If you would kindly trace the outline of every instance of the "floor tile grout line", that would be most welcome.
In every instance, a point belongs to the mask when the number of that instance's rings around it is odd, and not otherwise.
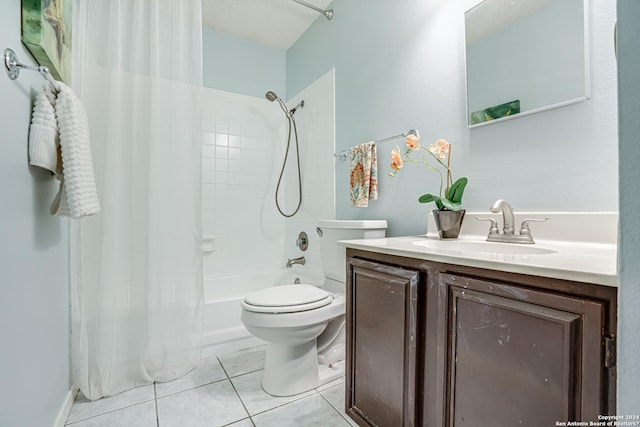
[[[203,384],[202,384],[195,386],[182,390],[169,393],[161,396],[157,396],[156,399],[162,399],[166,397],[174,395],[199,388],[211,385],[220,382],[230,379],[228,378],[223,378],[221,379],[216,380]]]
[[[219,357],[217,357],[217,359],[226,376],[227,376],[227,381],[229,382],[242,405],[248,417],[252,423],[251,416],[244,402],[240,396],[236,388],[228,374],[228,373]],[[237,420],[240,421],[242,420]]]
[[[158,397],[156,386],[157,382],[155,381],[147,385],[139,386],[140,387],[151,385],[153,388],[154,397],[151,399],[145,400],[124,406],[111,410],[92,415],[87,417],[78,419],[70,422],[67,417],[64,426],[71,426],[74,424],[114,412],[135,406],[153,401],[156,414],[156,423],[159,427],[158,407],[157,400],[166,397],[186,391],[216,383],[229,378],[222,365],[221,361],[216,357],[222,368],[225,373],[226,378],[221,379],[187,389],[171,393]],[[76,405],[76,400],[81,391],[78,391],[75,397],[72,405]],[[105,400],[118,395],[104,397]],[[132,390],[139,387],[134,387]],[[129,391],[128,389],[123,392]]]
[[[279,408],[292,403],[296,402],[305,398],[313,396],[313,392],[319,395],[319,392],[314,388],[305,392],[299,393],[300,394],[307,393],[311,393],[310,394],[303,396],[298,397],[292,400],[270,408],[256,413],[252,415],[248,410],[244,402],[238,392],[231,378],[237,378],[241,376],[246,375],[264,370],[262,369],[245,374],[239,375],[235,377],[230,377],[228,378],[243,406],[249,415],[249,417],[253,423],[252,417],[256,416],[274,409]],[[222,367],[226,374],[228,375],[226,370],[220,361]]]
[[[229,376],[229,379],[233,378],[237,378],[237,377],[253,373],[263,370],[263,368],[259,368],[254,370],[241,373],[231,376]]]
[[[216,358],[222,369],[226,377],[226,379],[230,380],[230,377],[219,356],[216,356]]]
[[[156,383],[154,382],[153,386],[154,390],[154,403],[156,419],[156,427],[159,427],[159,421],[158,404],[158,400],[156,387]]]
[[[227,427],[231,426],[236,423],[246,420],[249,420],[252,424],[254,427],[255,425],[251,419],[250,417],[246,417],[248,418],[243,418],[239,420],[235,421],[234,421],[219,427]]]
[[[339,416],[344,419],[340,411],[336,408],[322,396],[321,391],[317,389],[322,386],[317,387],[301,393],[306,395],[298,397],[292,400],[270,408],[253,414],[249,412],[245,404],[237,390],[235,385],[232,380],[232,379],[265,370],[263,369],[258,369],[253,371],[247,372],[233,376],[230,376],[221,359],[220,356],[217,356],[218,361],[237,395],[245,410],[249,415],[249,419],[254,426],[255,427],[255,423],[252,418],[265,413],[291,404],[314,396],[314,394],[320,395],[322,399],[326,401],[333,410],[337,412]],[[340,385],[340,383],[322,390],[327,390]]]
[[[282,407],[299,401],[314,396],[312,395],[314,394],[309,392],[313,391],[317,394],[321,394],[314,389],[309,390],[309,391],[301,393],[300,394],[306,393],[311,393],[309,394],[307,395],[298,397],[293,400],[283,403],[265,410],[256,413],[252,415],[250,413],[250,417],[252,417],[263,414],[272,410],[274,410]]]
[[[231,376],[224,367],[224,363],[221,358],[221,355],[218,355],[217,358],[220,364],[227,375],[229,379],[234,378],[245,375],[263,370],[264,368],[260,368],[245,372],[238,373]],[[266,350],[266,344],[261,345],[241,350],[226,355],[227,357],[232,355],[251,350],[252,351],[262,347],[265,347],[263,351],[267,351]]]
[[[96,414],[69,422],[64,426],[69,425],[71,426],[79,422],[84,421],[104,415],[135,406],[151,402],[155,400],[155,399],[150,399],[131,404],[114,409]],[[103,398],[106,399],[113,396],[109,396]]]
[[[320,392],[319,391],[320,396],[328,403],[330,407],[334,409],[349,425],[351,425],[351,423],[349,419],[347,418],[346,413],[343,414],[344,409],[341,409],[343,410],[337,408]]]
[[[249,418],[251,417],[251,415],[248,410],[244,402],[240,396],[235,386],[231,380],[228,380],[232,387],[242,406],[246,413]]]
[[[155,400],[151,399],[145,401],[130,405],[125,406],[105,412],[80,419],[65,424],[65,427],[68,426],[72,426],[78,423],[102,416],[116,412],[136,406],[152,402]]]
[[[255,425],[253,417],[291,404],[314,396],[314,394],[320,394],[321,398],[327,402],[331,408],[338,412],[341,418],[347,419],[338,409],[334,407],[322,393],[322,392],[341,385],[338,384],[319,390],[323,385],[302,393],[304,396],[297,396],[292,400],[258,412],[255,414],[250,414],[232,379],[262,371],[264,369],[258,369],[231,376],[225,367],[219,355],[215,356],[226,378],[216,380],[187,389],[175,392],[159,397],[156,382],[149,384],[153,386],[153,398],[127,405],[111,410],[99,413],[85,418],[78,419],[70,423],[66,420],[65,425],[72,426],[77,423],[143,404],[153,401],[156,418],[156,426],[159,427],[159,422],[158,399],[217,383],[226,380],[228,380],[242,405],[248,417],[229,423],[231,424],[248,419],[254,427]]]
[[[331,408],[337,412],[341,418],[351,425],[351,423],[341,411],[333,405],[322,393],[322,392],[341,385],[336,383],[334,386],[323,389],[322,391],[317,388],[312,389],[306,392],[300,393],[306,395],[297,397],[292,400],[257,413],[252,415],[249,412],[239,393],[219,358],[218,359],[225,374],[226,378],[198,386],[184,391],[192,390],[198,388],[226,380],[230,383],[247,414],[247,418],[243,418],[232,422],[226,426],[248,419],[254,427],[255,423],[253,417],[291,404],[314,396],[314,394],[319,394],[323,400],[327,402]],[[159,427],[158,398],[156,384],[152,382],[154,397],[151,399],[126,406],[75,421],[68,426],[72,427],[76,423],[100,416],[135,406],[154,401],[154,406],[156,417],[156,425]],[[171,396],[170,394],[162,397]],[[177,394],[178,392],[171,394]]]
[[[320,393],[324,391],[329,390],[335,387],[340,386],[344,386],[344,381],[340,382],[341,383],[330,385],[332,386],[328,386],[327,387],[328,383],[315,388],[315,390],[319,392]]]

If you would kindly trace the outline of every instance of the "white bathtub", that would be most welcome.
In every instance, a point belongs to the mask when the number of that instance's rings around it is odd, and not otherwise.
[[[294,283],[296,278],[300,278],[303,283],[320,284],[320,279],[306,279],[294,271],[288,270],[262,274],[238,275],[205,279],[204,284],[204,308],[203,357],[209,357],[259,345],[265,343],[250,334],[241,322],[241,301],[249,293],[267,287]]]

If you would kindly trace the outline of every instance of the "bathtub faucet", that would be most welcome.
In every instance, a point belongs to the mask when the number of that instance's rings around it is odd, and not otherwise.
[[[303,255],[302,257],[300,257],[292,259],[288,259],[286,265],[287,268],[291,268],[294,264],[297,264],[304,265],[306,261]]]

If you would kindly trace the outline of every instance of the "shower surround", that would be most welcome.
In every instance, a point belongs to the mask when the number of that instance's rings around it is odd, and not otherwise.
[[[316,222],[321,219],[333,219],[335,214],[334,185],[334,71],[331,70],[287,102],[294,106],[304,99],[306,105],[295,113],[300,143],[300,158],[302,173],[303,198],[301,210],[293,218],[283,218],[275,207],[276,184],[286,149],[287,121],[278,107],[265,99],[212,89],[203,89],[203,158],[202,199],[204,290],[205,300],[204,355],[246,347],[257,343],[240,322],[240,302],[247,293],[270,286],[291,283],[297,276],[304,282],[320,284],[323,276],[321,266]],[[292,211],[298,200],[295,145],[292,141],[280,196],[286,212]],[[309,234],[309,249],[302,253],[295,243],[300,230]],[[287,259],[305,255],[306,265],[285,269]]]

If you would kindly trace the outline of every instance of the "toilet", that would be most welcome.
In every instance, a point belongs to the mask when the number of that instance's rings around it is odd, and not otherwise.
[[[300,284],[275,286],[257,291],[246,296],[243,301],[241,319],[244,325],[251,334],[267,342],[262,383],[263,390],[274,396],[288,396],[305,392],[344,375],[345,331],[345,284],[346,266],[345,248],[337,245],[337,241],[342,240],[385,237],[387,225],[385,220],[324,220],[318,222],[317,232],[320,237],[320,253],[324,276],[324,282],[318,285]]]

